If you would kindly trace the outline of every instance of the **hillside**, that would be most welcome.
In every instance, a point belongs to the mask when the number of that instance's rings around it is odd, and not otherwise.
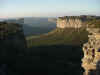
[[[86,42],[88,38],[87,34],[88,36],[88,32],[84,29],[82,28],[78,30],[79,29],[66,28],[68,29],[61,29],[57,28],[47,34],[40,35],[38,36],[32,36],[26,37],[28,47],[37,46],[45,46],[60,45],[81,45],[85,42]]]
[[[43,26],[45,27],[41,26],[32,26],[25,24],[23,26],[24,34],[25,36],[38,35],[42,34],[47,33],[56,28],[56,24],[51,23],[48,25],[52,25],[51,24],[55,26]],[[42,24],[41,23],[41,25],[42,25]]]

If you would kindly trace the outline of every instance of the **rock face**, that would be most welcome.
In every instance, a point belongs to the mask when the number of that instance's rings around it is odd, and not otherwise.
[[[57,28],[80,28],[84,26],[84,24],[83,24],[86,19],[86,17],[80,16],[65,16],[63,17],[59,17],[57,20]]]
[[[85,70],[84,75],[100,75],[100,29],[98,28],[87,28],[87,31],[91,34],[87,36],[89,37],[89,38],[88,42],[83,45],[83,48],[84,56],[82,60],[82,66]]]
[[[1,50],[0,54],[3,56],[11,55],[11,53],[14,54],[18,54],[16,53],[20,54],[18,53],[23,53],[25,48],[26,48],[26,43],[23,31],[22,26],[21,24],[14,23],[0,22],[0,46],[1,44],[0,49]]]

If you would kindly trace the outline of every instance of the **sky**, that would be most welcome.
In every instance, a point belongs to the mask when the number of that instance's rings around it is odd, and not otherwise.
[[[100,0],[0,0],[0,18],[5,18],[20,17],[54,17],[65,16],[69,15],[68,16],[74,15],[72,16],[81,15],[100,15]]]

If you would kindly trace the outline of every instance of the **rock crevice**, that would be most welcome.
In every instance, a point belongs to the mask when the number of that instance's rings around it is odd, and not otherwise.
[[[85,70],[84,75],[100,75],[100,65],[99,67],[100,63],[100,29],[98,28],[87,28],[87,30],[89,33],[88,38],[89,38],[87,43],[84,44],[83,47],[84,56],[82,60],[82,66]]]

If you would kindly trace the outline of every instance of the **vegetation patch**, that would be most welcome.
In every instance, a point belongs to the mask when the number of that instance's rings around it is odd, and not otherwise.
[[[26,38],[27,41],[31,40],[31,41],[27,43],[28,44],[28,45],[29,47],[36,46],[46,46],[50,45],[48,46],[55,45],[80,45],[87,41],[88,37],[88,32],[83,28],[78,29],[70,28],[60,29],[58,28],[52,31],[47,34],[37,36],[33,36],[27,37]],[[28,43],[32,43],[30,44],[29,45]],[[30,38],[33,37],[35,38]]]

